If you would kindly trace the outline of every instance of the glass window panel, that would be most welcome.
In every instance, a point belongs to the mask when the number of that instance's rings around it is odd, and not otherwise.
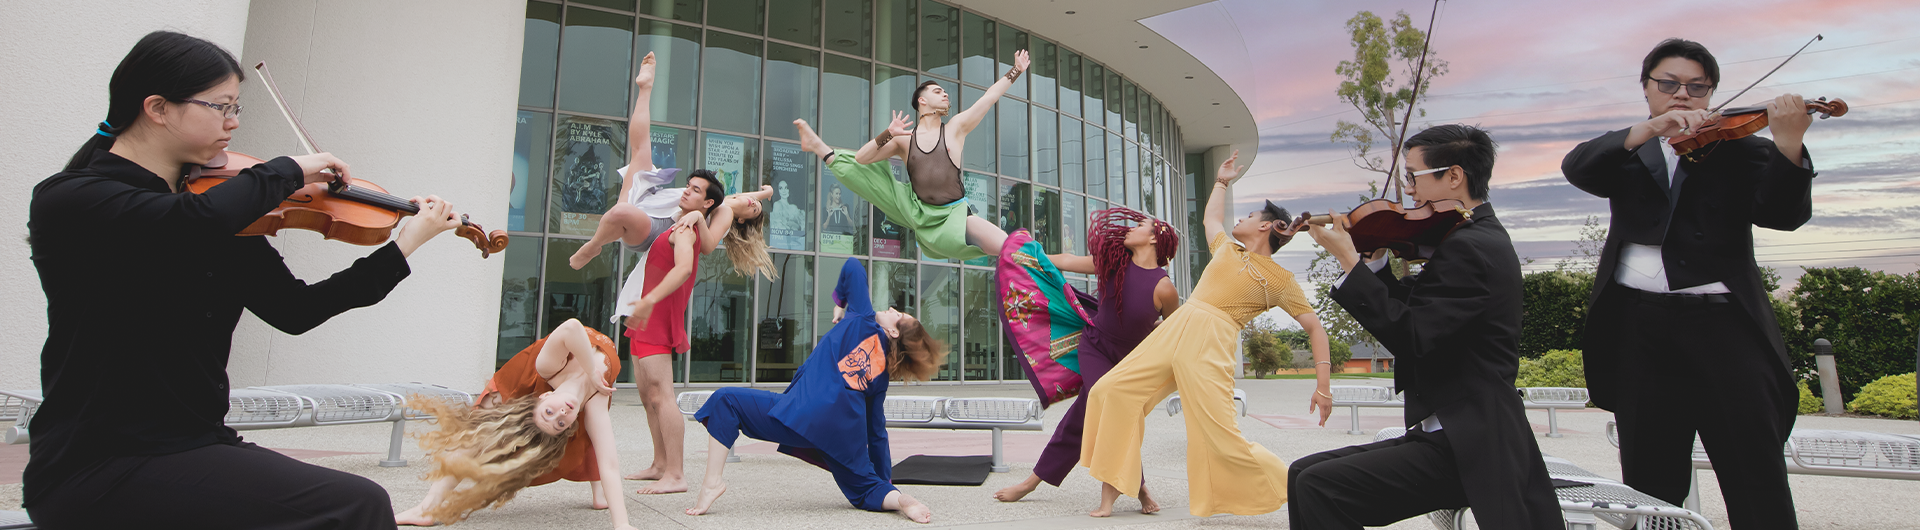
[[[955,348],[954,356],[962,358],[966,369],[966,379],[970,381],[995,379],[1001,377],[992,367],[997,359],[1001,339],[999,331],[997,289],[992,270],[967,269],[962,271],[963,275],[961,305],[963,312],[964,338]],[[975,366],[983,367],[976,372]]]
[[[1085,163],[1084,167],[1086,192],[1093,197],[1106,197],[1106,153],[1104,149],[1106,135],[1103,129],[1092,123],[1086,123],[1083,129]]]
[[[1158,100],[1154,98],[1148,97],[1150,111],[1147,115],[1151,117],[1151,127],[1148,129],[1152,151],[1156,156],[1165,156],[1165,132],[1164,128],[1165,118]]]
[[[555,151],[552,157],[556,166],[551,184],[548,231],[568,235],[592,236],[603,213],[612,206],[621,183],[615,169],[626,165],[627,132],[625,123],[608,120],[562,115],[553,132]]]
[[[703,133],[703,142],[704,164],[697,167],[714,171],[721,181],[727,194],[738,192],[743,189],[756,190],[760,183],[758,178],[743,180],[747,175],[746,169],[759,167],[758,156],[758,141],[731,135],[712,133]]]
[[[815,186],[812,176],[819,172],[817,157],[803,150],[796,144],[768,141],[764,176],[774,189],[774,198],[764,214],[769,216],[767,228],[769,246],[776,249],[813,251],[814,202],[813,193]]]
[[[869,241],[868,233],[869,211],[868,203],[839,181],[832,171],[822,168],[820,175],[821,193],[825,200],[820,213],[821,223],[819,243],[821,252],[841,254],[867,254]]]
[[[840,276],[840,272],[849,258],[828,256],[820,256],[816,258],[818,275],[815,291],[815,312],[814,319],[819,325],[813,336],[825,335],[834,325],[833,315],[836,304],[832,296]],[[867,263],[868,269],[871,277],[871,263]]]
[[[1032,201],[1030,184],[1007,179],[1000,179],[1000,191],[1001,199],[998,217],[995,223],[1008,233],[1024,228],[1030,228],[1031,210]]]
[[[988,86],[994,83],[999,73],[996,69],[995,51],[997,44],[994,33],[997,25],[993,21],[970,12],[964,15],[964,29],[965,35],[964,56],[962,60],[963,80],[968,83],[980,86]]]
[[[691,349],[687,356],[691,365],[690,382],[746,382],[747,358],[751,334],[740,332],[749,329],[753,309],[751,299],[752,286],[748,277],[736,274],[729,260],[714,254],[712,259],[701,259],[690,300],[688,318]]]
[[[584,325],[612,336],[618,336],[611,321],[612,310],[618,285],[615,277],[617,252],[603,252],[577,271],[568,265],[568,259],[584,245],[585,240],[550,238],[547,242],[542,266],[546,274],[542,304],[543,328],[538,330],[535,338],[543,337],[568,319],[577,319]],[[532,341],[528,341],[519,345],[522,349]],[[539,245],[528,245],[535,249]]]
[[[1017,349],[1011,343],[1011,337],[1003,334],[1001,338],[1001,351],[999,369],[1004,381],[1026,381],[1025,368],[1021,368],[1027,361],[1021,358]]]
[[[703,0],[641,0],[638,12],[642,14],[679,21],[699,24],[702,20]]]
[[[1123,92],[1122,87],[1124,82],[1122,77],[1117,72],[1106,76],[1107,85],[1104,102],[1105,116],[1105,126],[1110,130],[1118,132],[1124,130],[1121,119],[1124,106]]]
[[[951,294],[961,292],[960,271],[959,267],[928,265],[923,268],[920,289],[922,305],[920,312],[915,315],[931,337],[949,346],[960,344],[960,309],[959,298]],[[964,356],[948,354],[947,365],[937,372],[934,381],[959,381]],[[967,362],[963,368],[968,371],[968,376],[974,376],[976,366]],[[981,366],[979,373],[985,378],[986,368]]]
[[[1058,110],[1064,115],[1079,116],[1081,112],[1083,95],[1081,91],[1085,74],[1082,56],[1061,48],[1061,57],[1059,65],[1059,79],[1060,87],[1058,105]]]
[[[1031,152],[1036,182],[1052,186],[1059,186],[1061,161],[1059,144],[1060,137],[1058,129],[1059,116],[1053,111],[1036,106],[1031,109],[1031,119],[1029,127],[1033,134]]]
[[[572,3],[590,5],[604,7],[626,11],[634,11],[635,0],[572,0]]]
[[[1123,92],[1123,100],[1122,104],[1124,127],[1122,131],[1123,138],[1136,142],[1140,141],[1139,123],[1140,115],[1138,108],[1138,94],[1135,85],[1130,81],[1124,81],[1122,86]]]
[[[1165,219],[1178,219],[1170,207],[1173,196],[1169,193],[1170,167],[1164,163],[1155,165],[1156,177],[1154,181],[1154,196],[1157,202],[1157,214]]]
[[[997,143],[994,139],[996,117],[1000,108],[996,105],[986,112],[979,124],[969,136],[973,141],[967,143],[964,150],[964,169],[974,170],[992,173],[996,172]],[[961,89],[961,104],[958,108],[962,109],[969,108],[985,94],[983,90],[968,86]],[[1020,122],[1024,122],[1023,115]]]
[[[508,248],[503,252],[504,268],[498,328],[499,332],[496,354],[496,369],[518,352],[539,338],[537,321],[540,297],[539,269],[541,264],[543,238],[531,236],[510,236]]]
[[[1105,161],[1107,168],[1107,193],[1104,198],[1111,202],[1124,202],[1127,189],[1123,164],[1125,157],[1125,146],[1118,135],[1110,132],[1105,134],[1106,140],[1105,146],[1106,150]]]
[[[917,76],[911,71],[881,65],[875,67],[875,74],[869,131],[861,133],[865,138],[859,139],[857,144],[848,144],[852,149],[862,145],[888,126],[893,111],[898,111],[913,114],[914,110],[911,105],[913,99],[912,95],[919,82]]]
[[[963,184],[970,207],[975,215],[987,216],[997,214],[999,205],[997,179],[993,176],[969,171],[964,173]],[[998,253],[993,251],[994,255],[967,260],[965,264],[980,266],[994,266]]]
[[[1104,106],[1105,82],[1104,68],[1090,60],[1085,60],[1086,75],[1083,100],[1085,104],[1083,110],[1082,117],[1092,125],[1100,125],[1104,123]]]
[[[822,79],[823,112],[818,123],[818,132],[829,145],[856,148],[870,139],[868,119],[869,92],[871,88],[871,68],[869,62],[828,54],[825,58],[825,73]]]
[[[864,57],[871,57],[871,50],[873,42],[873,5],[871,0],[826,0],[824,11],[825,23],[825,47],[829,50]]]
[[[707,25],[757,35],[763,35],[765,0],[709,0],[712,9],[708,11]],[[790,2],[795,0],[780,0],[784,2]]]
[[[876,7],[877,26],[875,40],[877,44],[875,57],[878,61],[912,69],[918,67],[916,48],[918,41],[918,0],[877,0]]]
[[[1000,159],[999,164],[1000,173],[1007,176],[1022,179],[1029,179],[1032,160],[1028,139],[1030,123],[1027,102],[1002,97],[997,104],[1000,119],[1005,120],[1010,126],[1006,129],[1000,130],[998,135]]]
[[[820,0],[779,0],[769,5],[768,22],[770,31],[768,37],[811,46],[819,46],[822,14]]]
[[[561,9],[558,5],[539,2],[528,2],[526,17],[519,94],[519,105],[552,108],[554,97],[554,84],[557,70],[560,32]]]
[[[1127,143],[1123,153],[1125,160],[1125,184],[1126,196],[1123,201],[1128,206],[1137,210],[1142,209],[1140,205],[1141,197],[1140,150],[1137,144]]]
[[[998,60],[999,64],[997,72],[1004,72],[1010,70],[1014,63],[1017,52],[1024,50],[1029,50],[1029,37],[1027,33],[1009,28],[998,32]],[[1012,83],[1006,94],[1018,98],[1028,98],[1027,86],[1031,76],[1023,75]]]
[[[795,372],[813,348],[816,335],[813,328],[815,285],[811,256],[776,253],[770,257],[781,273],[779,278],[769,282],[759,275],[759,321],[755,326],[756,343],[755,382],[791,382]]]
[[[1086,236],[1089,212],[1086,208],[1086,200],[1081,196],[1073,194],[1064,194],[1061,204],[1062,234],[1061,240],[1062,244],[1060,252],[1077,255],[1089,255]]]
[[[1058,93],[1057,87],[1060,71],[1061,49],[1053,43],[1036,38],[1029,40],[1033,49],[1030,53],[1032,62],[1030,80],[1030,99],[1033,103],[1050,107],[1056,106]]]
[[[559,79],[559,109],[610,116],[627,116],[629,89],[632,85],[632,57],[634,17],[581,8],[569,8],[562,36]]]
[[[704,70],[707,77],[702,85],[702,94],[705,101],[702,125],[706,127],[748,133],[758,133],[759,95],[762,40],[708,30]]]
[[[921,16],[921,69],[935,75],[955,79],[959,78],[960,40],[960,11],[956,8],[930,0],[923,0],[920,8]]]
[[[817,123],[820,52],[776,43],[768,43],[765,100],[765,134],[769,136],[798,140],[798,133],[792,122],[798,118]]]
[[[1084,171],[1085,163],[1083,149],[1085,141],[1082,130],[1082,123],[1066,114],[1061,114],[1059,118],[1060,128],[1058,132],[1059,148],[1057,155],[1060,179],[1064,188],[1069,191],[1079,192],[1084,190]]]
[[[694,131],[670,127],[655,125],[650,129],[650,148],[651,160],[655,167],[666,168],[677,168],[698,167],[698,158],[695,153],[696,141]],[[687,172],[683,171],[676,178],[675,187],[684,187],[687,180]]]
[[[1048,254],[1056,254],[1062,251],[1062,232],[1060,228],[1060,191],[1035,187],[1033,209],[1034,235]]]
[[[911,258],[918,255],[916,241],[910,228],[889,221],[884,213],[876,208],[872,213],[874,220],[871,244],[872,256],[886,258]],[[897,158],[891,158],[889,162],[892,173],[896,179],[905,183],[906,175],[904,163]]]
[[[517,113],[514,145],[513,180],[509,198],[507,231],[540,231],[546,196],[547,177],[551,166],[550,152],[553,146],[552,115],[544,112],[533,112],[521,110]],[[528,218],[533,220],[529,229]]]
[[[919,294],[915,263],[875,260],[868,262],[870,266],[871,296],[874,309],[881,312],[891,307],[911,314],[918,310]]]
[[[1191,194],[1187,209],[1187,236],[1190,240],[1195,237],[1204,237],[1204,203],[1210,196],[1213,185],[1213,179],[1204,177],[1198,170],[1206,165],[1203,153],[1185,155],[1188,170],[1186,174],[1188,187]],[[1210,255],[1207,251],[1205,243],[1183,245],[1188,248],[1188,268],[1194,281],[1190,286],[1196,285],[1199,272],[1204,270]],[[1235,212],[1227,212],[1229,216]]]
[[[640,30],[635,42],[636,69],[638,61],[650,52],[656,55],[655,81],[650,98],[650,120],[655,123],[668,123],[692,127],[694,125],[699,98],[698,88],[700,77],[701,31],[693,27],[654,20],[642,19],[639,24]]]

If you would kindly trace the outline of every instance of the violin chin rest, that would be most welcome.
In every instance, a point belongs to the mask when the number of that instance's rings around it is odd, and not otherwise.
[[[207,168],[218,169],[225,168],[229,160],[226,151],[223,150],[216,155],[208,162],[202,165]]]

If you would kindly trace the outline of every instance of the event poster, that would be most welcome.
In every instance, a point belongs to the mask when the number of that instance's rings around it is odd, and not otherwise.
[[[768,210],[769,243],[772,248],[791,250],[811,250],[807,236],[811,222],[813,207],[811,199],[812,182],[809,176],[813,169],[814,157],[797,145],[770,141],[767,158],[774,196]]]
[[[735,136],[709,133],[705,138],[704,150],[706,158],[704,168],[714,171],[729,194],[740,191],[741,178],[746,156],[746,142],[744,138]]]
[[[650,130],[650,138],[652,163],[655,168],[679,168],[677,161],[677,146],[681,135],[686,133],[678,130],[655,127]]]
[[[820,172],[823,201],[820,211],[821,219],[820,244],[822,252],[844,254],[863,254],[867,251],[864,246],[868,203],[859,197],[837,179],[830,170],[824,170]]]
[[[917,250],[910,228],[892,222],[885,213],[876,208],[871,245],[873,256],[889,258],[914,257]],[[897,158],[888,159],[895,179],[903,179],[906,174],[904,163]]]
[[[555,128],[556,148],[553,154],[557,170],[553,179],[552,222],[553,232],[570,235],[592,236],[604,211],[611,207],[621,184],[614,170],[625,165],[626,132],[623,124],[607,120],[577,117],[562,117]]]

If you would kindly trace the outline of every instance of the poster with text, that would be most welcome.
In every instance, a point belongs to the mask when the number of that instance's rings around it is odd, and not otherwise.
[[[610,120],[563,116],[555,126],[555,168],[551,204],[553,232],[571,235],[592,236],[603,213],[612,206],[620,185],[615,169],[625,165],[626,133],[624,125]]]
[[[729,194],[739,192],[742,172],[745,161],[746,140],[741,137],[708,133],[705,138],[704,148],[705,154],[705,163],[704,168],[714,171]]]
[[[802,150],[798,145],[770,141],[767,156],[774,196],[768,208],[769,245],[773,248],[791,250],[811,250],[808,238],[813,213],[811,175],[815,159],[812,154]]]
[[[865,254],[868,240],[866,232],[869,207],[867,202],[839,181],[830,170],[822,170],[820,174],[822,194],[820,244],[822,252],[845,254]]]

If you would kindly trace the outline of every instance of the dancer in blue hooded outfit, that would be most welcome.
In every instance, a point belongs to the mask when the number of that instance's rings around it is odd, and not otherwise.
[[[718,389],[694,416],[711,434],[706,475],[696,505],[685,513],[703,516],[728,486],[722,478],[728,452],[739,435],[780,444],[779,451],[829,470],[851,505],[871,511],[897,511],[918,523],[930,523],[931,509],[891,485],[891,459],[883,407],[890,377],[926,381],[945,362],[946,346],[930,336],[915,317],[891,308],[876,313],[871,302],[867,272],[859,260],[846,260],[833,293],[836,323],[797,371],[785,393],[734,387]]]

